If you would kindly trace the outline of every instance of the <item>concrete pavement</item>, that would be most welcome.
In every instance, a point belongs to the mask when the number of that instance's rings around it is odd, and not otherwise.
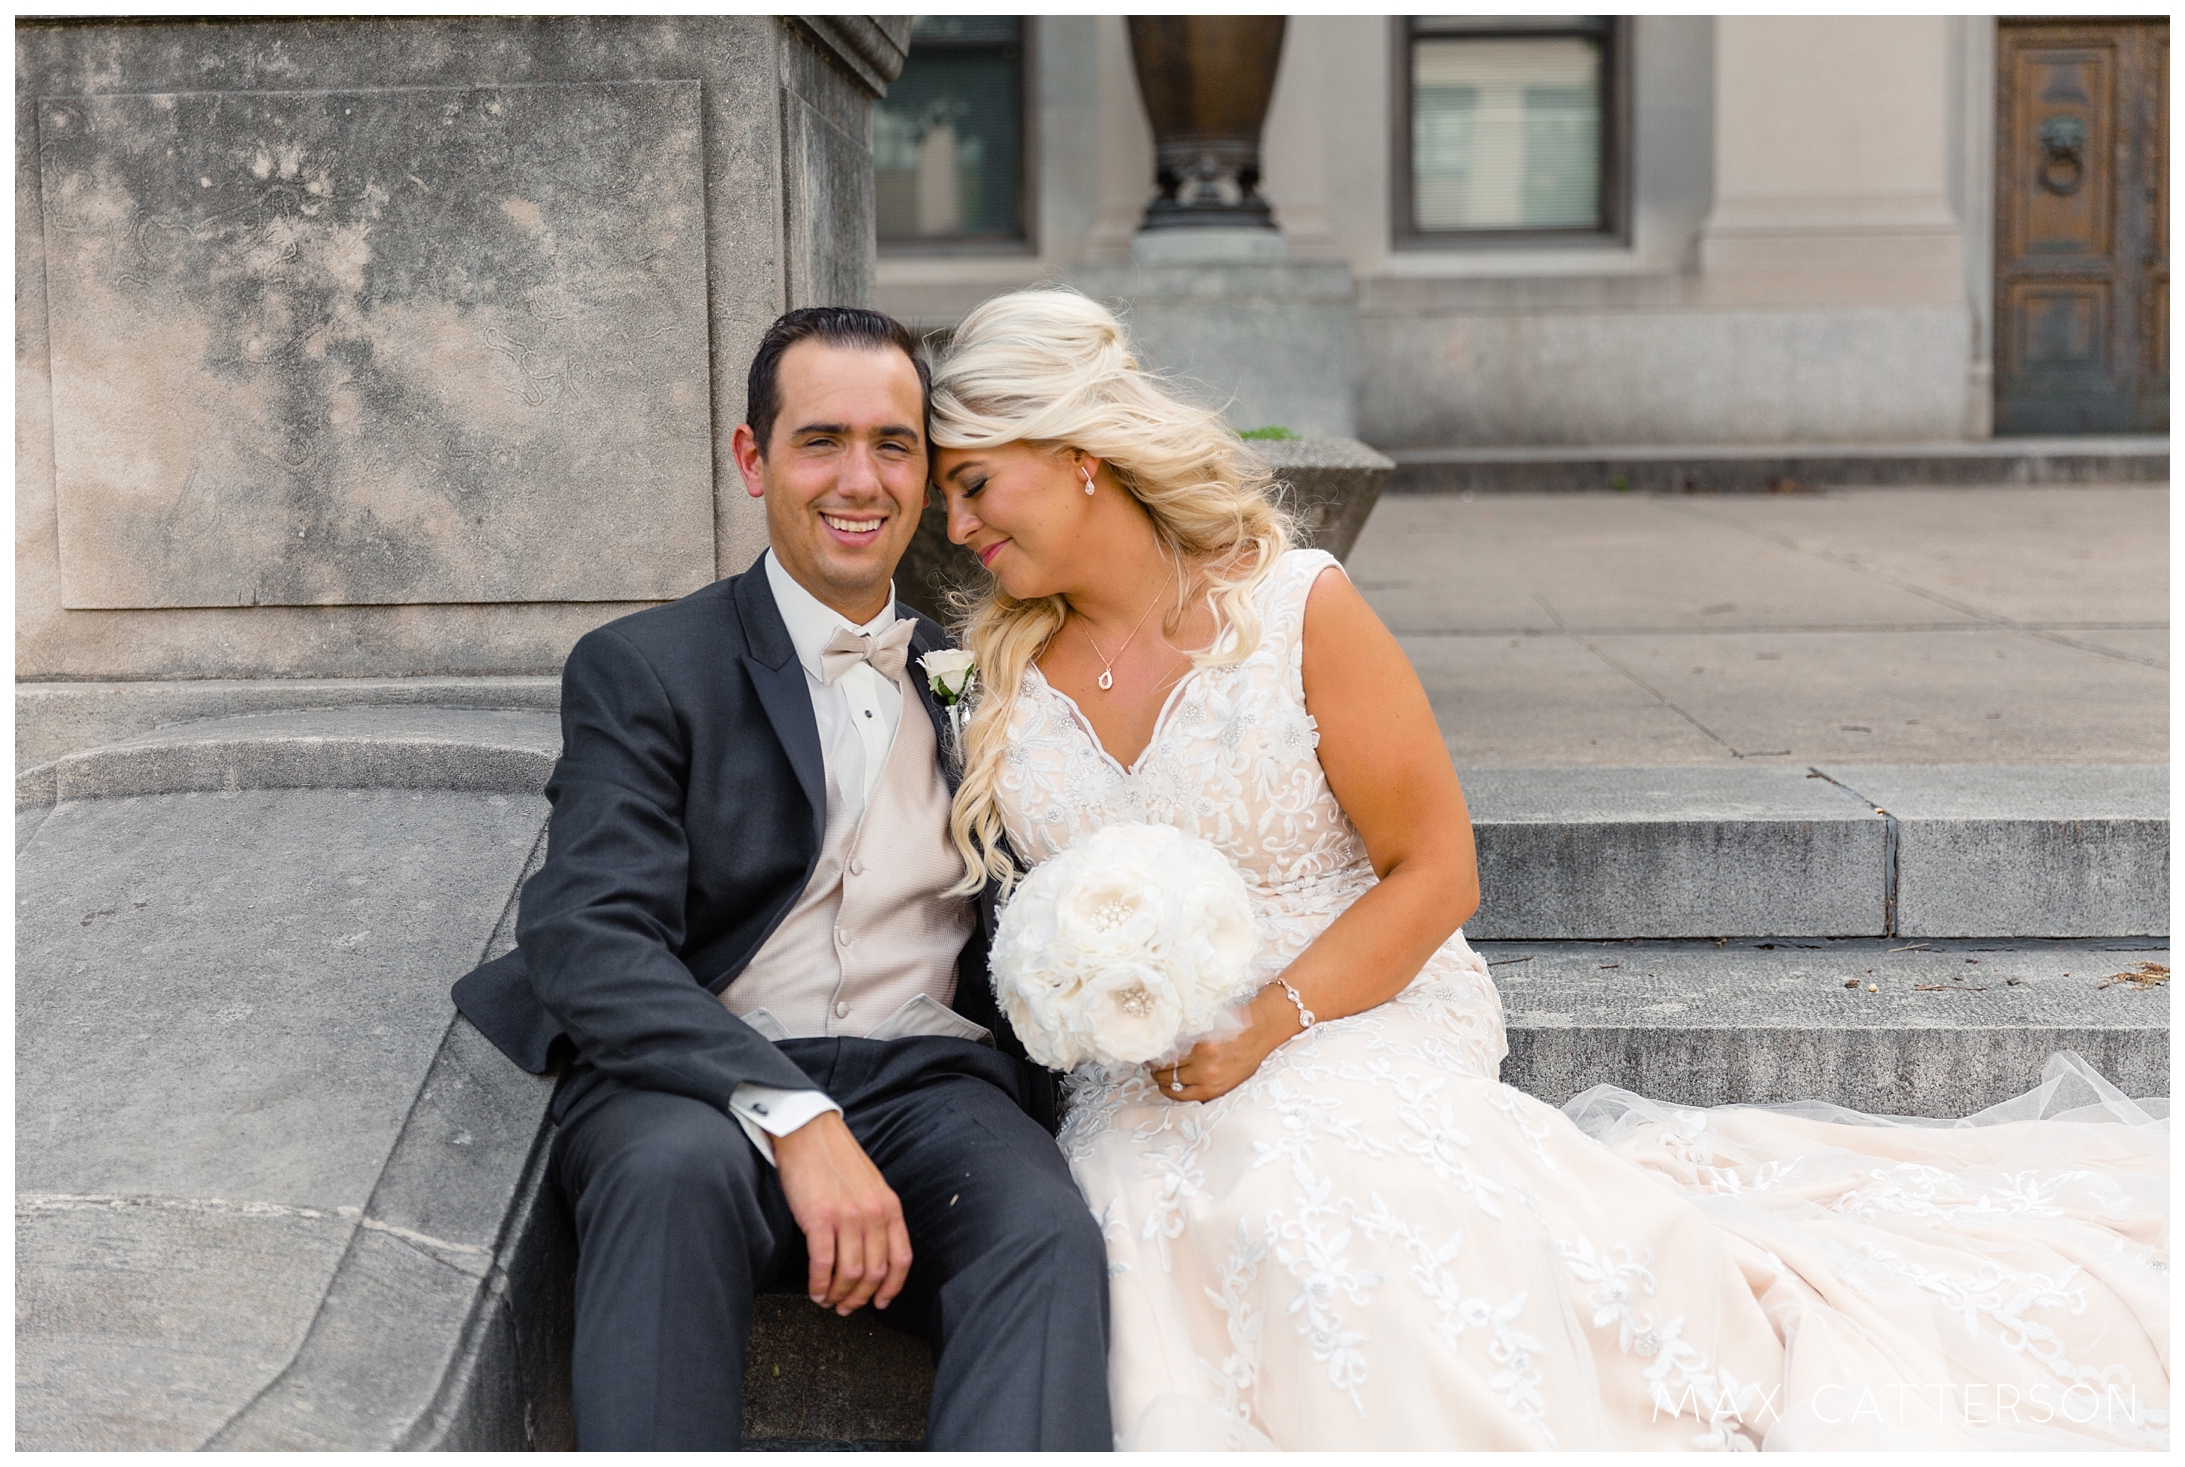
[[[1384,496],[1347,563],[1355,581],[1413,658],[1459,768],[1780,764],[2034,764],[2167,763],[2168,753],[2168,486],[2116,485],[1848,489],[1780,495],[1509,494]]]

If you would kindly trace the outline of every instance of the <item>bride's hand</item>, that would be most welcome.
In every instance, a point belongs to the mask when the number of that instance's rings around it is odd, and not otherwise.
[[[1247,1023],[1239,1033],[1217,1040],[1201,1041],[1174,1066],[1150,1067],[1150,1073],[1162,1096],[1167,1100],[1203,1102],[1217,1099],[1248,1079],[1275,1048],[1301,1031],[1298,1011],[1279,987],[1270,986],[1256,995],[1246,1008]]]

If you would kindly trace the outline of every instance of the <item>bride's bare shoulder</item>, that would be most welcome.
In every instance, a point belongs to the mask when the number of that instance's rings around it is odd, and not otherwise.
[[[1323,763],[1327,762],[1329,734],[1340,744],[1356,736],[1376,746],[1402,729],[1407,737],[1433,729],[1426,693],[1400,645],[1337,563],[1330,561],[1317,572],[1306,596],[1301,635],[1300,669],[1306,708],[1323,727]]]
[[[1339,561],[1328,559],[1315,568],[1309,563],[1300,566],[1300,571],[1311,578],[1305,596],[1303,627],[1309,656],[1312,643],[1316,636],[1323,636],[1330,621],[1343,622],[1362,614],[1379,627],[1379,621],[1353,584]]]

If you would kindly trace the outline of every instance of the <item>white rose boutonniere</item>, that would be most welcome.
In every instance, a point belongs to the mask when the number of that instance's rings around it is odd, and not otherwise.
[[[947,711],[951,731],[960,737],[963,700],[976,679],[976,662],[972,653],[956,649],[942,649],[927,654],[919,660],[933,695]]]

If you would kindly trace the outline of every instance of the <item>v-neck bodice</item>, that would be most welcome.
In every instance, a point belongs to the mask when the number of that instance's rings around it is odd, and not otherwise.
[[[1194,668],[1172,686],[1157,714],[1151,733],[1135,758],[1127,765],[1117,759],[1106,747],[1086,710],[1069,694],[1056,687],[1035,663],[1030,670],[1030,676],[1037,679],[1048,695],[1061,701],[1081,728],[1095,751],[1125,777],[1134,775],[1158,742],[1171,712],[1187,687],[1198,677],[1200,669]]]
[[[1302,680],[1302,629],[1305,604],[1315,577],[1337,562],[1323,551],[1293,550],[1283,557],[1258,590],[1261,641],[1245,659],[1233,665],[1196,669],[1170,691],[1143,751],[1126,767],[1105,750],[1081,706],[1033,667],[1025,676],[1012,724],[998,796],[1013,848],[1036,864],[1107,823],[1165,822],[1211,842],[1238,866],[1263,921],[1262,963],[1281,967],[1375,879],[1363,843],[1333,795],[1317,757],[1318,729],[1305,707]]]

